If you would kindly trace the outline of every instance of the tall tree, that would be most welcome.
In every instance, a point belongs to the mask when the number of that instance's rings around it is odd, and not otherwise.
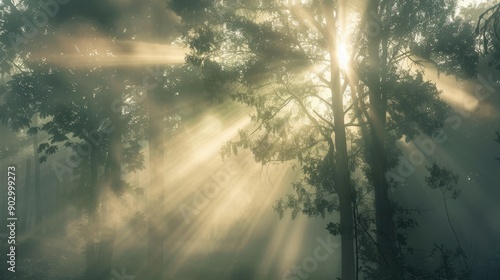
[[[483,10],[479,15],[477,19],[475,18],[472,20],[477,21],[475,32],[479,37],[480,41],[482,45],[482,51],[486,54],[491,54],[493,55],[492,59],[494,63],[498,63],[500,60],[500,51],[499,53],[500,45],[500,3],[498,3],[488,7],[480,6],[472,10]]]
[[[165,123],[164,121],[166,109],[165,96],[163,89],[158,80],[164,75],[159,75],[152,78],[156,79],[156,86],[154,86],[147,92],[146,103],[148,123],[147,137],[148,143],[150,176],[148,196],[148,276],[152,279],[157,278],[161,278],[164,265],[164,235],[166,234],[165,211],[165,144]],[[150,3],[150,13],[151,21],[149,26],[150,36],[149,40],[159,40],[160,17],[162,10],[160,9],[155,10],[154,3]]]
[[[165,143],[164,112],[164,103],[161,96],[157,90],[148,93],[148,104],[149,118],[148,137],[150,165],[149,209],[149,221],[148,254],[149,271],[152,277],[156,277],[160,276],[163,265],[163,260],[165,225],[164,205],[165,197],[165,167],[164,147]]]
[[[474,77],[477,59],[471,27],[454,17],[456,1],[421,1],[417,4],[399,1],[356,1],[348,4],[344,1],[301,1],[300,6],[295,1],[235,1],[229,2],[193,1],[172,1],[171,8],[182,17],[185,43],[192,49],[187,61],[202,68],[208,87],[217,96],[227,96],[255,108],[257,113],[252,117],[257,126],[254,131],[241,131],[239,141],[229,143],[225,148],[228,153],[235,152],[239,146],[252,149],[257,161],[264,163],[297,159],[302,165],[304,180],[293,186],[298,195],[278,202],[277,209],[291,208],[293,216],[300,211],[313,215],[339,209],[341,216],[340,225],[329,224],[328,229],[333,233],[340,233],[342,238],[342,279],[354,279],[353,212],[354,187],[349,175],[358,165],[360,161],[349,157],[346,134],[353,127],[360,127],[364,141],[359,148],[364,152],[366,177],[375,190],[375,199],[378,258],[375,262],[381,266],[380,276],[389,277],[401,276],[402,263],[398,261],[396,233],[393,224],[386,172],[398,164],[399,152],[392,143],[404,136],[408,141],[423,133],[432,135],[443,125],[448,109],[440,97],[435,84],[424,79],[423,73],[411,69],[412,65],[432,64],[435,70],[463,77]],[[339,68],[339,51],[342,46],[349,49],[350,66],[345,69]],[[302,183],[317,186],[313,195],[307,192]],[[349,16],[363,19],[358,24],[346,23]]]
[[[34,133],[32,137],[33,137],[33,146],[34,168],[34,182],[35,204],[35,215],[34,224],[35,230],[37,234],[43,233],[43,223],[42,218],[43,220],[42,204],[40,174],[40,162],[38,154],[39,142],[37,133]],[[38,115],[33,116],[34,121],[33,126],[38,128]]]
[[[304,173],[311,183],[317,175],[316,168],[324,170],[325,179],[318,182],[319,188],[311,207],[324,214],[339,209],[341,218],[338,227],[342,242],[342,279],[355,279],[353,224],[353,200],[344,116],[344,93],[347,82],[341,76],[337,53],[342,26],[335,14],[339,14],[341,5],[337,5],[332,1],[308,1],[300,7],[283,1],[248,1],[216,2],[199,0],[195,1],[172,1],[171,7],[183,20],[184,40],[191,49],[188,61],[201,68],[210,92],[217,98],[228,97],[257,109],[253,118],[257,128],[254,132],[240,131],[240,140],[227,144],[226,153],[236,152],[238,147],[251,148],[257,161],[265,164],[274,161],[299,160],[303,166]],[[297,190],[301,194],[305,190],[298,183]]]
[[[133,40],[143,32],[135,25],[144,19],[132,16],[123,21],[117,21],[117,8],[137,8],[136,4],[119,5],[110,1],[74,1],[59,5],[51,20],[35,31],[28,28],[19,20],[36,18],[39,1],[27,1],[20,6],[9,0],[7,5],[1,7],[5,20],[1,22],[6,31],[0,34],[2,45],[1,51],[6,54],[2,59],[4,70],[14,75],[8,86],[8,98],[2,108],[2,120],[17,129],[33,127],[29,130],[34,134],[45,130],[51,138],[45,143],[37,143],[36,152],[42,154],[42,161],[46,161],[48,155],[54,154],[62,146],[74,151],[88,151],[86,155],[76,154],[74,159],[82,162],[75,170],[81,171],[80,178],[89,218],[86,232],[87,252],[87,270],[90,278],[105,278],[111,273],[115,229],[111,207],[104,188],[109,184],[111,191],[119,198],[124,188],[122,174],[123,164],[129,171],[142,167],[139,141],[147,139],[147,133],[132,133],[126,127],[142,117],[130,115],[136,113],[147,115],[144,111],[137,110],[123,101],[133,99],[139,87],[144,86],[144,73],[136,68],[106,69],[96,61],[95,65],[63,63],[49,60],[50,52],[36,52],[29,44],[34,42],[25,38],[27,30],[37,34],[36,42],[41,50],[50,50],[50,38],[62,38],[69,32],[76,38],[85,38],[85,42],[80,42],[74,46],[79,53],[113,53],[116,49],[107,49],[97,42],[101,36],[112,46],[116,40]],[[156,177],[163,176],[163,156],[157,152],[163,148],[162,135],[165,116],[161,112],[163,104],[156,103],[156,99],[151,104],[159,110],[152,110],[150,135],[152,140],[151,151],[156,164],[151,165]],[[154,258],[161,250],[163,210],[153,207],[155,217],[151,221],[155,228],[150,247]],[[74,18],[84,21],[91,20],[94,24],[93,28],[73,28],[65,23]],[[58,45],[66,58],[75,58],[74,51]],[[40,112],[41,124],[37,125],[31,122],[31,116]],[[154,194],[155,205],[163,205],[163,199]],[[152,96],[159,97],[163,92],[160,86]],[[161,270],[163,264],[160,260],[154,267]],[[104,219],[106,224],[99,224],[99,213]],[[11,48],[12,38],[17,39],[15,48]],[[165,10],[152,8],[154,12],[164,12]],[[155,189],[163,189],[163,184],[159,184]],[[161,20],[158,15],[151,20]],[[158,6],[161,1],[154,1]]]
[[[35,170],[39,170],[39,163],[47,160],[47,156],[56,153],[62,145],[72,151],[73,155],[69,159],[70,165],[75,164],[80,167],[88,166],[88,169],[79,168],[82,172],[80,177],[86,190],[85,195],[89,221],[86,232],[87,246],[87,259],[88,271],[95,271],[96,251],[95,239],[99,229],[98,224],[99,191],[98,187],[99,165],[104,143],[102,137],[109,127],[103,127],[102,121],[110,117],[111,102],[104,102],[109,94],[105,91],[109,86],[110,82],[100,67],[93,68],[93,73],[89,75],[87,70],[81,71],[77,64],[72,68],[66,69],[42,61],[31,61],[25,58],[34,55],[21,49],[16,54],[15,62],[10,62],[14,69],[12,77],[8,84],[6,95],[2,107],[2,121],[9,124],[15,130],[29,128],[29,133],[33,135],[36,161]],[[48,142],[39,143],[37,136],[39,131],[46,131],[50,137]],[[72,172],[78,170],[65,165],[56,167],[60,173]],[[46,34],[41,34],[40,42],[44,42],[44,36],[52,35],[58,32],[58,27],[46,30]],[[31,121],[35,114],[38,119],[38,112],[41,119],[40,124]],[[120,168],[114,168],[112,173],[121,176]],[[7,22],[15,22],[15,14],[11,18],[5,17]],[[25,17],[30,18],[32,11],[27,9]],[[120,148],[121,142],[112,141],[114,146]],[[35,214],[39,221],[41,212],[38,208]],[[17,34],[14,24],[10,34]],[[40,191],[38,187],[35,191],[39,198]],[[94,132],[102,136],[95,139]],[[35,176],[35,182],[39,182],[39,178]],[[122,162],[114,157],[114,161]],[[113,88],[113,94],[118,89]],[[42,153],[40,160],[38,153]],[[105,270],[111,271],[108,266]]]
[[[436,71],[457,76],[459,78],[469,78],[475,76],[478,55],[475,49],[472,27],[453,15],[456,11],[456,1],[444,1],[422,1],[418,3],[412,3],[400,1],[369,1],[363,17],[364,33],[361,37],[362,46],[359,50],[359,56],[355,63],[355,74],[367,88],[368,104],[360,104],[360,108],[367,108],[361,114],[362,122],[368,123],[369,133],[366,138],[367,158],[369,169],[366,174],[373,185],[375,193],[375,201],[377,236],[377,242],[381,252],[380,266],[387,268],[385,274],[397,267],[402,268],[402,264],[398,262],[396,234],[392,218],[393,212],[388,193],[387,171],[397,164],[398,152],[392,144],[403,136],[407,142],[420,134],[434,135],[443,125],[447,115],[447,106],[439,97],[439,92],[433,83],[425,80],[422,73],[401,68],[402,63],[412,66],[421,66],[422,70],[432,68]],[[364,103],[362,98],[359,102]]]

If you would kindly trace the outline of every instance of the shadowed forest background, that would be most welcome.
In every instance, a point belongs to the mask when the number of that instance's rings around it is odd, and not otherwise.
[[[229,280],[368,279],[500,279],[500,192],[498,176],[500,161],[500,5],[497,1],[403,0],[101,0],[0,0],[0,280],[90,280],[225,279]],[[15,192],[15,272],[8,270],[11,249],[9,225],[9,189]],[[8,180],[8,169],[15,166],[15,185]]]

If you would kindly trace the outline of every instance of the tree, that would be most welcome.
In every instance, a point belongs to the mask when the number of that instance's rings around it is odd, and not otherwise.
[[[484,54],[493,53],[493,59],[496,64],[500,59],[500,55],[498,50],[500,49],[500,30],[498,30],[500,23],[500,2],[489,7],[484,9],[478,17],[473,19],[478,21],[477,22],[475,34],[479,36],[482,47]],[[481,6],[477,8],[481,8]]]
[[[27,136],[25,131],[17,133],[13,132],[7,126],[3,125],[0,128],[0,132],[3,136],[0,152],[0,158],[3,160],[8,160],[12,162],[24,158],[24,154],[32,145],[31,139]],[[25,174],[25,181],[20,190],[22,200],[21,205],[23,205],[19,211],[21,221],[19,228],[19,234],[22,235],[30,232],[31,228],[31,210],[29,198],[32,186],[31,180],[32,176],[31,168],[32,164],[32,157],[25,158],[25,163],[23,166],[23,170]],[[0,104],[3,103],[3,94],[0,94]],[[4,84],[1,89],[5,89]]]
[[[401,276],[403,266],[397,255],[397,241],[392,219],[392,207],[389,199],[387,171],[398,164],[399,151],[391,144],[404,136],[407,142],[421,134],[433,135],[444,123],[448,110],[435,85],[424,78],[423,69],[429,65],[437,71],[462,77],[475,76],[477,59],[471,27],[453,16],[457,6],[454,1],[421,1],[417,3],[398,1],[369,1],[365,7],[360,0],[349,5],[344,1],[301,1],[300,6],[294,1],[273,1],[269,4],[258,1],[234,1],[230,3],[196,0],[190,1],[173,1],[171,7],[183,20],[184,40],[191,50],[186,60],[202,69],[208,88],[217,97],[228,97],[257,109],[252,119],[257,129],[250,131],[240,131],[239,139],[224,147],[226,154],[235,153],[239,147],[252,149],[257,161],[265,164],[275,161],[299,160],[305,178],[293,186],[296,194],[279,201],[276,208],[281,214],[284,208],[292,208],[292,217],[301,211],[310,215],[321,215],[339,209],[341,216],[340,225],[329,224],[328,228],[333,234],[340,233],[342,238],[342,279],[354,279],[353,204],[357,191],[349,174],[358,167],[363,168],[366,177],[375,190],[375,199],[378,258],[375,262],[386,277]],[[349,59],[351,65],[345,69],[339,67],[338,53],[342,45],[351,51]],[[347,23],[348,16],[362,19],[357,25]],[[356,148],[349,150],[346,142],[349,134]],[[313,193],[306,190],[307,184],[315,187]],[[414,65],[422,67],[420,71],[413,70]],[[363,154],[363,161],[354,158]]]
[[[439,3],[424,1],[413,3],[401,1],[370,1],[364,13],[363,22],[360,28],[364,28],[365,32],[361,33],[361,47],[353,57],[358,57],[354,61],[354,71],[351,75],[356,77],[355,82],[359,81],[367,87],[367,91],[353,92],[359,96],[368,96],[368,105],[363,98],[357,98],[360,110],[355,117],[362,123],[368,123],[369,128],[366,137],[366,156],[369,169],[365,174],[373,185],[375,194],[377,241],[381,256],[379,263],[389,271],[394,269],[394,264],[402,268],[397,258],[396,235],[392,219],[393,212],[388,193],[389,182],[386,175],[389,170],[397,165],[399,152],[392,143],[404,136],[407,142],[421,134],[434,135],[442,127],[447,116],[447,106],[439,97],[439,92],[433,83],[425,80],[422,72],[412,71],[411,66],[422,66],[422,70],[433,68],[437,71],[463,78],[475,77],[478,55],[475,49],[472,27],[454,15],[456,8],[455,1],[439,1]],[[410,69],[404,69],[401,65],[407,63]],[[354,84],[352,90],[360,86]]]
[[[225,146],[225,153],[237,152],[238,147],[251,148],[257,161],[264,164],[276,161],[298,160],[302,166],[306,181],[317,183],[316,197],[310,207],[318,211],[311,215],[340,210],[340,233],[342,241],[342,279],[355,279],[353,227],[353,200],[344,116],[344,95],[346,80],[341,78],[337,54],[340,29],[331,28],[342,23],[332,14],[340,9],[331,1],[309,1],[301,8],[297,5],[287,5],[286,1],[234,1],[230,3],[217,3],[202,1],[173,1],[170,6],[183,20],[184,39],[191,50],[187,60],[201,69],[210,93],[219,98],[228,97],[257,109],[252,117],[257,129],[251,132],[240,131],[240,139]],[[315,182],[318,169],[324,170],[324,180]],[[295,185],[300,196],[307,194],[301,183]]]
[[[111,272],[111,257],[105,258],[106,262],[100,262],[101,267],[96,267],[95,234],[98,230],[98,218],[100,188],[99,181],[100,166],[104,158],[111,162],[114,190],[119,194],[122,182],[117,180],[121,175],[121,158],[118,151],[104,148],[112,146],[100,141],[108,139],[96,139],[88,132],[108,133],[110,141],[115,149],[121,149],[121,135],[118,129],[111,133],[102,121],[111,118],[117,126],[121,120],[116,120],[110,109],[114,97],[110,95],[123,91],[112,87],[113,76],[99,66],[90,71],[79,69],[79,65],[65,68],[52,64],[43,57],[39,60],[31,59],[34,55],[25,37],[29,30],[32,35],[38,31],[37,41],[41,49],[48,48],[50,37],[63,29],[63,23],[46,24],[36,30],[27,28],[19,19],[28,20],[34,18],[39,8],[36,1],[29,1],[20,10],[10,2],[8,6],[3,8],[4,22],[4,32],[1,37],[3,45],[2,49],[7,54],[3,62],[4,69],[13,75],[8,83],[7,90],[2,107],[2,122],[7,123],[15,130],[26,129],[34,138],[36,163],[35,172],[41,162],[45,162],[48,156],[56,153],[62,146],[73,152],[71,159],[79,168],[73,169],[67,166],[62,167],[63,173],[77,171],[81,171],[80,178],[85,189],[85,207],[88,211],[89,221],[86,229],[87,249],[87,267],[89,272],[103,273],[102,270]],[[38,143],[37,135],[41,131],[46,131],[50,137],[48,142]],[[58,13],[60,19],[75,11],[67,6]],[[110,255],[107,250],[99,250],[99,254]],[[18,40],[19,44],[12,45],[12,38]],[[38,222],[41,212],[38,208],[36,212]],[[101,248],[105,247],[105,239],[101,239]],[[89,47],[96,47],[90,40]],[[39,186],[37,179],[35,176],[35,186]],[[35,188],[36,194],[40,194],[39,188]],[[113,154],[106,158],[103,154]],[[37,123],[39,114],[41,124]],[[42,154],[40,161],[37,154]],[[84,36],[88,34],[78,34]]]

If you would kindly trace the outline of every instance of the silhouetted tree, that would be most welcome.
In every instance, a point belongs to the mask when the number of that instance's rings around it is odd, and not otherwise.
[[[353,212],[355,195],[354,184],[349,174],[360,166],[375,191],[375,201],[378,257],[377,262],[386,278],[401,276],[403,266],[397,255],[397,241],[392,219],[393,210],[389,201],[387,171],[398,164],[399,152],[392,143],[404,136],[408,141],[423,133],[432,135],[443,126],[448,110],[435,85],[424,79],[423,74],[403,67],[403,63],[420,66],[430,63],[435,70],[461,77],[473,77],[476,72],[477,55],[475,51],[472,27],[454,16],[457,4],[453,1],[422,1],[418,3],[398,1],[355,1],[349,5],[344,1],[301,1],[300,5],[292,1],[234,1],[230,2],[192,1],[173,1],[170,6],[183,20],[184,40],[191,50],[186,60],[202,69],[207,87],[218,98],[228,97],[257,109],[252,118],[257,129],[249,131],[240,131],[239,140],[230,142],[223,148],[226,154],[235,153],[239,147],[252,149],[257,161],[263,163],[299,160],[305,178],[292,186],[296,194],[279,201],[276,208],[281,214],[285,208],[292,209],[292,217],[301,212],[311,215],[324,215],[338,209],[341,215],[340,224],[329,223],[328,231],[342,236],[342,279],[355,278],[354,266]],[[338,59],[340,44],[350,51],[348,69],[340,69]],[[347,16],[357,16],[362,19],[354,28],[350,39],[342,37],[351,26],[347,23]],[[356,147],[349,151],[347,144],[349,132]],[[360,127],[361,135],[356,136],[354,127]],[[312,193],[307,190],[307,184],[315,187]]]

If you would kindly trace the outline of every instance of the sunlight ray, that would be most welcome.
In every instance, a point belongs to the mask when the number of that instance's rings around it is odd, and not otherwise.
[[[109,67],[135,67],[149,65],[167,65],[184,64],[187,50],[185,48],[171,44],[164,44],[147,42],[118,40],[111,40],[103,38],[93,38],[62,36],[58,36],[55,45],[49,50],[39,50],[32,53],[31,59],[35,61],[41,61],[61,67],[70,68],[82,68]],[[57,50],[56,54],[53,50]]]

